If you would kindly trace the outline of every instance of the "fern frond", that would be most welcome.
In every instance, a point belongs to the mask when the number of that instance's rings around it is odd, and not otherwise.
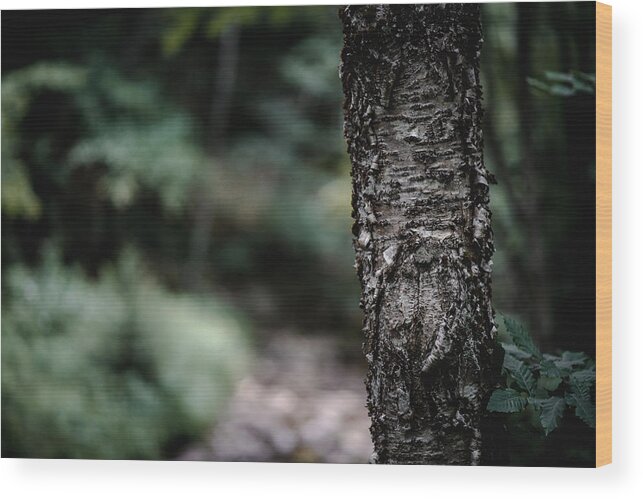
[[[525,363],[509,354],[506,354],[504,359],[503,366],[509,373],[514,380],[515,380],[519,387],[525,390],[531,395],[534,391],[536,386],[536,382],[532,372]]]
[[[513,342],[518,348],[530,354],[538,359],[542,358],[542,355],[540,351],[533,341],[531,337],[523,326],[519,322],[504,316],[504,322],[507,330]]]
[[[510,389],[498,389],[493,392],[487,406],[487,410],[495,412],[510,413],[520,412],[527,405],[527,399],[521,395],[518,391],[508,388]]]
[[[540,402],[540,420],[546,435],[547,435],[557,428],[563,416],[566,405],[564,397],[553,396]]]

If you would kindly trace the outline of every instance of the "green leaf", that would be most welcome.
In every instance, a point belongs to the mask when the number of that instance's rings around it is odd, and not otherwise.
[[[594,369],[585,369],[578,371],[574,372],[570,377],[570,383],[573,379],[573,382],[585,386],[589,389],[591,389],[591,386],[595,383],[596,373]]]
[[[553,396],[540,402],[540,421],[547,436],[550,433],[558,427],[563,415],[565,408],[565,399],[562,397]]]
[[[569,352],[565,351],[561,357],[554,357],[553,360],[554,364],[560,369],[565,370],[573,370],[573,369],[584,365],[588,358],[585,354],[578,352]]]
[[[172,12],[174,19],[174,24],[162,37],[162,48],[164,55],[169,56],[175,55],[185,44],[195,31],[198,25],[200,10],[192,8],[193,9],[178,9]]]
[[[538,407],[531,403],[528,403],[524,410],[521,414],[521,416],[524,415],[525,419],[529,422],[530,426],[539,431],[543,428],[540,422],[539,416],[539,412]]]
[[[532,357],[531,353],[526,352],[515,345],[511,343],[502,342],[501,345],[507,354],[509,354],[519,359],[528,359]]]
[[[547,359],[547,354],[544,355],[546,359],[541,361],[539,365],[539,368],[541,376],[552,377],[561,377],[562,375],[561,371],[554,363],[551,359]]]
[[[525,363],[509,354],[506,354],[503,362],[503,367],[510,373],[511,377],[515,380],[519,387],[525,390],[530,394],[532,394],[536,386],[536,382],[532,372]]]
[[[504,322],[514,344],[520,349],[539,359],[542,358],[542,354],[533,341],[524,327],[518,322],[512,319],[505,317]]]
[[[591,389],[594,382],[595,376],[592,377],[587,371],[579,371],[570,375],[570,385],[572,392],[571,394],[566,394],[566,399],[569,404],[576,407],[575,415],[592,428],[595,428],[595,405],[592,400],[591,393]]]
[[[562,377],[541,376],[538,380],[538,386],[543,388],[548,391],[553,391],[557,389],[562,381]]]
[[[595,408],[593,404],[585,399],[581,399],[577,398],[577,401],[575,413],[579,418],[592,428],[595,428]]]
[[[574,95],[575,91],[574,88],[566,85],[558,84],[554,84],[549,87],[549,91],[552,95],[564,97],[568,97]]]
[[[535,78],[527,77],[527,83],[532,87],[555,96],[567,97],[572,96],[578,93],[595,94],[595,75],[578,72],[563,73],[550,71],[545,71],[545,82]]]
[[[573,393],[591,401],[591,389],[596,378],[586,371],[579,371],[571,374],[569,380],[570,386]]]
[[[562,73],[554,71],[545,71],[545,75],[547,79],[553,82],[566,83],[573,83],[574,79],[573,75],[566,73]]]
[[[573,352],[565,351],[562,355],[563,360],[572,362],[576,364],[582,364],[588,359],[587,355],[582,352]]]
[[[206,32],[208,37],[212,38],[216,38],[222,34],[225,30],[231,26],[239,26],[250,25],[258,21],[261,16],[262,9],[255,7],[227,7],[229,8],[216,9],[216,11],[209,21]]]
[[[486,409],[493,412],[512,413],[519,412],[524,409],[528,400],[515,390],[511,389],[498,389],[493,392]]]

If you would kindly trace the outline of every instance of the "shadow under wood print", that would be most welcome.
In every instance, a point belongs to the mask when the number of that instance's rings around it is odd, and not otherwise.
[[[591,467],[611,462],[610,343],[610,9],[592,2],[2,11],[2,457]]]

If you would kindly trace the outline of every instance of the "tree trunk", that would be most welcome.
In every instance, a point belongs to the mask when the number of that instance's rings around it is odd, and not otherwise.
[[[488,174],[482,162],[481,93],[479,78],[479,52],[482,40],[478,4],[448,4],[444,5],[390,5],[346,7],[340,11],[344,29],[341,74],[345,97],[345,133],[352,163],[354,235],[357,271],[362,285],[361,305],[364,311],[364,348],[369,366],[367,379],[368,403],[374,447],[373,463],[479,464],[481,459],[480,421],[499,370],[500,349],[495,342],[494,314],[491,305],[491,259],[493,248],[488,201]]]
[[[225,162],[226,154],[226,143],[230,114],[230,104],[232,99],[237,78],[239,51],[239,27],[232,23],[221,34],[218,44],[218,54],[215,78],[215,88],[211,111],[208,150],[210,157],[213,158],[214,167],[220,167]],[[203,184],[197,194],[194,225],[191,233],[186,276],[186,286],[193,290],[202,290],[206,280],[205,275],[208,268],[208,255],[213,234],[215,209],[210,186],[213,181],[214,170],[206,171]]]

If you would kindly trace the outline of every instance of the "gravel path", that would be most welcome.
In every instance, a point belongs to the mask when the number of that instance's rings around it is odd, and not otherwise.
[[[257,359],[252,373],[241,381],[227,408],[207,441],[189,449],[180,457],[184,460],[358,463],[368,462],[372,447],[368,428],[370,424],[365,406],[366,394],[361,371],[338,362],[338,348],[331,337],[303,336],[283,333],[272,337]]]

